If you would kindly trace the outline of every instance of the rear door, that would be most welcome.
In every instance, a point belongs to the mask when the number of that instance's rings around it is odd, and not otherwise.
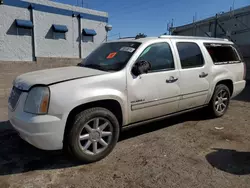
[[[204,55],[201,49],[203,44],[198,42],[188,41],[180,41],[176,40],[178,41],[174,41],[177,53],[179,58],[180,68],[180,82],[181,98],[179,106],[179,110],[185,110],[204,105],[206,102],[208,96],[210,85],[211,76],[209,73],[209,65],[205,62]]]

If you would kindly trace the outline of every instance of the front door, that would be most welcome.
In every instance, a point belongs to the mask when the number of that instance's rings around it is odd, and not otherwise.
[[[202,52],[198,43],[188,42],[175,42],[176,46],[179,56],[179,61],[181,66],[180,71],[180,84],[181,94],[180,107],[179,105],[180,110],[185,110],[204,105],[206,102],[210,85],[210,80],[211,76],[209,73],[209,66],[204,60]]]
[[[129,123],[133,123],[158,117],[178,111],[179,100],[180,96],[179,77],[179,71],[176,67],[175,60],[173,57],[172,51],[169,42],[162,42],[160,43],[155,43],[147,46],[142,52],[137,61],[144,60],[150,62],[152,67],[149,73],[140,75],[136,77],[131,73],[131,70],[129,70],[128,75],[128,103],[130,111],[129,117],[131,118]]]

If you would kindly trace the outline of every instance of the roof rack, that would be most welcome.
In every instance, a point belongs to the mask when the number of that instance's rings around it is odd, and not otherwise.
[[[130,39],[131,38],[135,39],[135,37],[122,37],[118,39]]]
[[[228,39],[224,38],[218,38],[208,37],[204,37],[196,36],[198,37],[194,36],[185,36],[169,35],[162,35],[160,36],[159,37],[159,38],[163,38],[176,39],[194,39],[209,40],[224,41],[229,41]]]

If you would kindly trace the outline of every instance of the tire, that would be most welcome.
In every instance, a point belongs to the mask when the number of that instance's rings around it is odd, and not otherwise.
[[[108,110],[104,108],[96,107],[97,108],[92,108],[85,110],[77,115],[74,120],[71,128],[67,134],[65,145],[64,147],[68,149],[72,156],[78,160],[85,163],[90,163],[98,161],[109,155],[115,146],[118,140],[120,131],[120,127],[117,119],[113,113]]]
[[[211,116],[216,118],[218,117],[222,117],[226,112],[228,108],[230,103],[230,99],[231,95],[229,89],[226,85],[222,84],[220,84],[215,87],[214,93],[208,107],[208,110]],[[227,99],[227,100],[224,99],[228,98]],[[220,106],[222,107],[217,107]]]

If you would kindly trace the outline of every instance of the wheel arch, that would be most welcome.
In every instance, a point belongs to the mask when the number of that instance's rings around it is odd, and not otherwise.
[[[213,86],[210,91],[210,94],[207,101],[208,104],[211,100],[215,91],[216,86],[220,84],[222,84],[226,85],[229,89],[231,97],[234,91],[233,84],[233,82],[231,78],[226,78],[224,79],[220,79],[214,82]]]
[[[102,107],[107,109],[111,111],[117,118],[120,126],[124,125],[123,124],[124,119],[124,115],[123,110],[121,104],[117,100],[113,99],[103,99],[101,100],[100,100],[89,102],[82,104],[79,105],[73,108],[69,113],[66,121],[66,125],[64,130],[63,141],[64,142],[68,132],[71,127],[75,116],[79,113],[87,109],[95,107]]]
[[[233,85],[233,81],[230,79],[223,79],[225,80],[221,80],[217,82],[214,88],[215,91],[216,86],[220,85],[221,84],[225,85],[229,88],[230,94],[231,97],[232,95],[234,90]]]

